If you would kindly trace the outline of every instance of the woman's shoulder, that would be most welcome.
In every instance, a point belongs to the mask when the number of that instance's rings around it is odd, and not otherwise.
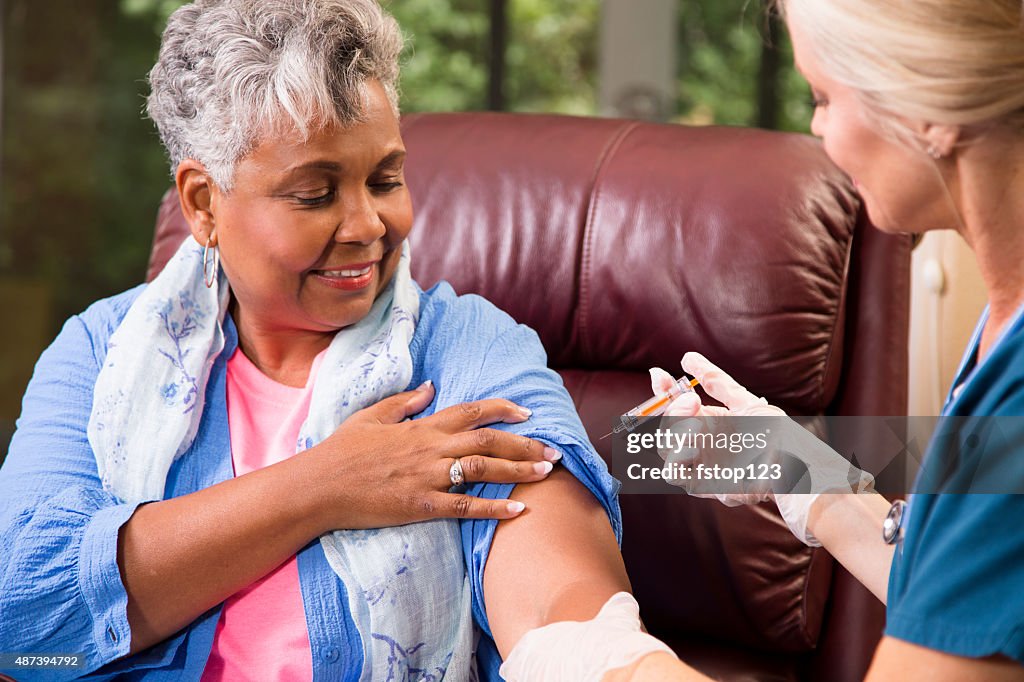
[[[441,332],[462,333],[471,329],[476,337],[495,337],[519,325],[511,316],[483,297],[475,294],[458,295],[447,281],[442,280],[420,295],[420,314],[417,330],[432,335]]]
[[[131,306],[145,288],[147,284],[141,284],[137,286],[115,295],[95,301],[83,311],[69,319],[65,326],[65,331],[72,325],[85,331],[91,342],[94,352],[104,355],[110,337],[120,324]],[[96,357],[97,362],[102,364],[102,357]],[[60,337],[54,345],[59,346]]]
[[[82,312],[78,316],[86,327],[92,333],[105,333],[108,335],[119,326],[131,306],[148,284],[143,283],[118,294],[95,301]]]
[[[447,282],[442,281],[421,295],[420,315],[410,348],[419,377],[439,379],[430,372],[441,368],[472,383],[478,380],[484,363],[501,360],[501,373],[532,371],[546,366],[546,354],[538,335],[530,328],[515,321],[512,317],[484,298],[475,294],[458,295]]]

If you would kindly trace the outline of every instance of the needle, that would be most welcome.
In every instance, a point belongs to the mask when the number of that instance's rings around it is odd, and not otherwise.
[[[698,379],[689,379],[684,376],[674,382],[668,392],[657,395],[630,410],[621,417],[621,423],[610,432],[598,440],[603,440],[616,433],[626,430],[632,432],[637,425],[639,418],[645,417],[658,416],[664,413],[673,400],[687,392],[693,392],[693,388],[699,384]]]

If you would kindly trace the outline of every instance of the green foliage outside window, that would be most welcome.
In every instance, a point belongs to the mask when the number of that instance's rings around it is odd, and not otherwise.
[[[757,77],[767,33],[767,16],[762,4],[754,0],[680,0],[678,20],[678,114],[675,121],[697,125],[711,124],[753,126],[757,121]],[[785,31],[780,29],[774,43],[779,51],[778,95],[779,129],[807,132],[811,115],[807,86],[792,65],[792,49]]]
[[[388,9],[394,14],[407,38],[407,46],[402,58],[402,108],[404,112],[478,110],[486,108],[488,31],[489,23],[486,3],[475,0],[398,0],[388,4]]]
[[[598,112],[597,70],[601,0],[508,0],[508,38],[505,91],[508,110],[594,115]],[[678,90],[676,122],[695,124],[755,125],[757,119],[756,90],[766,16],[761,4],[755,0],[678,0]],[[489,34],[489,3],[485,0],[384,0],[387,7],[401,25],[409,43],[403,56],[402,107],[405,112],[481,110],[487,106]],[[789,42],[782,31],[777,42],[780,49],[780,129],[806,130],[810,117],[805,85],[791,66]],[[154,33],[158,35],[167,18],[184,0],[120,0],[124,14],[153,17]]]

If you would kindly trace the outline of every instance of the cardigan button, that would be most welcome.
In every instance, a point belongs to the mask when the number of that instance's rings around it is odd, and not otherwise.
[[[328,663],[335,663],[339,659],[340,653],[338,647],[330,647],[322,650],[322,659]]]

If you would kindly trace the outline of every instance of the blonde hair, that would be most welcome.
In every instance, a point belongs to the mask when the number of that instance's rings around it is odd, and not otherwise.
[[[914,136],[902,119],[967,127],[1002,125],[1016,132],[1024,132],[1024,35],[1021,0],[777,0],[777,5],[787,22],[798,27],[825,74],[854,90],[869,109],[889,131],[904,139]]]

